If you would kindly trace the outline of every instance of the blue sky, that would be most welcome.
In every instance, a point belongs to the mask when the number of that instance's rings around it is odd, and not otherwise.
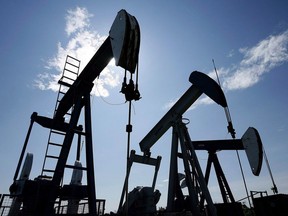
[[[250,125],[257,128],[260,134],[280,193],[288,193],[287,155],[288,131],[287,91],[288,39],[288,3],[284,1],[182,1],[121,1],[28,1],[5,1],[0,9],[1,16],[0,25],[2,31],[0,43],[1,79],[0,97],[1,101],[0,116],[1,139],[0,164],[1,181],[0,192],[7,193],[12,180],[20,153],[28,128],[31,114],[35,111],[51,118],[56,100],[55,84],[63,68],[66,55],[71,55],[79,59],[83,68],[107,36],[110,28],[119,10],[124,9],[136,17],[140,25],[141,33],[139,76],[139,88],[142,99],[132,104],[134,108],[132,117],[133,127],[131,148],[140,154],[139,142],[168,110],[168,109],[191,85],[188,80],[190,73],[195,70],[201,71],[215,78],[212,61],[214,59],[219,73],[221,82],[227,98],[237,136],[239,139]],[[126,142],[127,135],[124,129],[127,123],[128,107],[123,96],[119,92],[124,71],[110,64],[101,75],[92,92],[93,133],[97,197],[106,199],[107,211],[117,209],[125,174]],[[228,139],[225,115],[221,107],[203,97],[183,116],[190,119],[189,130],[192,140],[221,139]],[[152,147],[152,156],[163,156],[156,188],[161,191],[162,195],[159,205],[165,207],[166,200],[171,134],[170,130]],[[219,158],[236,200],[245,196],[242,180],[235,152],[218,152]],[[48,131],[35,125],[28,150],[34,154],[34,162],[31,179],[40,174]],[[267,190],[270,194],[272,185],[265,163],[259,178],[252,175],[244,151],[240,153],[249,190]],[[138,185],[150,185],[152,181],[153,168],[135,165],[132,169],[130,189]],[[209,185],[213,200],[221,202],[214,176]],[[207,152],[198,152],[200,162],[204,169],[207,159]]]

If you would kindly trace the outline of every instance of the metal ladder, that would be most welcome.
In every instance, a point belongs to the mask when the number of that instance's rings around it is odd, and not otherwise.
[[[54,129],[50,129],[48,138],[48,142],[46,148],[44,160],[40,177],[47,179],[52,179],[55,171],[56,166],[65,136],[67,132]],[[79,60],[68,55],[67,55],[63,71],[62,76],[58,82],[59,84],[59,89],[54,112],[54,116],[58,108],[60,102],[65,94],[72,85],[77,78],[79,74],[80,62]],[[65,122],[69,122],[71,116],[72,108],[65,114],[64,118]]]

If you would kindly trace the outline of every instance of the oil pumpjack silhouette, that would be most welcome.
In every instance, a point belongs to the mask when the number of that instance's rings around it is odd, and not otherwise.
[[[140,46],[140,28],[136,18],[124,10],[120,10],[113,23],[107,38],[79,75],[80,61],[67,55],[62,77],[59,81],[59,90],[53,118],[41,116],[35,112],[31,116],[31,121],[18,163],[10,190],[10,194],[1,194],[0,207],[0,215],[28,215],[32,216],[73,215],[104,215],[105,205],[105,200],[96,198],[91,120],[90,94],[94,82],[113,57],[116,65],[122,67],[125,71],[121,92],[123,92],[131,110],[131,101],[141,99],[138,87],[138,62]],[[212,79],[200,71],[193,71],[188,79],[192,85],[139,143],[143,155],[137,154],[135,150],[127,150],[128,157],[126,175],[117,213],[109,213],[115,215],[190,215],[197,216],[244,215],[241,203],[235,201],[233,195],[218,159],[217,152],[227,150],[245,150],[253,174],[258,177],[262,166],[263,150],[260,135],[255,128],[249,127],[240,140],[236,139],[231,120],[227,128],[234,134],[233,139],[222,140],[192,141],[183,115],[203,93],[226,110],[227,102],[221,87]],[[151,149],[157,142],[171,127],[172,134],[167,205],[165,211],[158,212],[156,207],[161,195],[160,191],[155,188],[161,161],[161,155],[156,158],[151,157]],[[33,161],[33,155],[29,153],[24,157],[34,122],[49,130],[49,136],[44,158],[41,174],[33,180],[29,179]],[[128,193],[128,181],[133,163],[138,163],[155,167],[154,176],[152,186],[137,187]],[[221,193],[223,203],[215,204],[211,197],[208,184],[212,164],[213,164]],[[253,200],[256,215],[268,215],[266,211],[262,211],[268,201],[261,197]],[[205,174],[204,174],[197,157],[196,150],[206,150],[209,154]],[[75,164],[70,164],[68,159],[74,146],[76,146]],[[72,176],[69,185],[64,180],[66,170],[72,170]],[[80,151],[84,138],[85,158],[80,158]],[[129,116],[129,121],[126,127],[129,139],[132,128]],[[181,174],[178,169],[181,161],[186,173]],[[187,188],[189,195],[184,195],[183,188]],[[130,79],[127,83],[127,70],[130,74]],[[284,208],[282,204],[277,202],[279,209]],[[278,198],[287,201],[287,196]],[[274,200],[272,196],[267,196],[270,200]],[[136,74],[136,84],[133,78]],[[80,124],[81,118],[84,123]],[[85,175],[86,180],[82,180]],[[19,176],[21,166],[22,170]]]

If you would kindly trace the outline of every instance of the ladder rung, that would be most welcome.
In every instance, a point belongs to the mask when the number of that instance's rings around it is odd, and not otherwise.
[[[52,179],[54,177],[45,175],[40,175],[39,178],[46,179]],[[43,171],[44,173],[44,170]]]
[[[61,131],[55,130],[53,130],[52,128],[51,133],[54,133],[60,135],[66,135],[66,133]]]
[[[80,135],[81,135],[85,136],[86,134],[87,133],[76,129],[74,129],[74,132]]]
[[[63,95],[67,93],[63,91],[59,91],[59,94],[63,94]],[[59,81],[62,82],[64,81]],[[70,85],[69,83],[68,85]],[[66,82],[66,84],[67,84],[67,83]]]
[[[61,144],[50,142],[49,141],[49,145],[57,146],[62,147],[64,145]]]
[[[80,66],[79,64],[79,66],[74,64],[70,62],[66,62],[66,64],[68,64],[78,69]]]
[[[46,169],[41,170],[44,172],[54,173],[55,171],[56,170]]]
[[[78,73],[66,68],[63,70],[71,73],[77,76],[78,74]],[[69,77],[63,75],[62,77],[69,78]]]
[[[65,65],[64,67],[62,76],[58,82],[59,86],[59,89],[55,107],[54,114],[57,112],[58,106],[61,101],[63,97],[78,77],[80,65],[80,61],[77,59],[71,56],[67,55]],[[48,158],[53,159],[59,160],[59,156],[51,155],[49,154],[53,154],[52,152],[48,154],[48,148],[50,144],[52,149],[52,146],[63,147],[63,146],[62,142],[61,145],[58,140],[54,140],[54,138],[62,138],[56,136],[59,135],[65,136],[67,132],[63,132],[68,124],[65,121],[64,124],[61,123],[59,127],[55,127],[55,129],[51,128],[45,156],[44,163],[42,170],[42,173],[40,177],[43,178],[50,179],[54,177],[47,173],[55,173],[55,170],[51,169],[48,169],[44,168],[46,163],[46,160],[48,160]],[[87,170],[87,168],[77,167],[69,165],[66,165],[67,168],[78,169],[83,170]],[[71,116],[71,108],[70,110],[70,114],[68,111],[65,115]],[[76,129],[78,133],[82,133],[80,129]],[[54,134],[55,134],[53,140],[50,136]],[[65,116],[65,119],[69,117]]]
[[[67,61],[69,57],[70,58],[78,62],[79,62],[81,61],[69,55],[67,55]]]
[[[58,159],[60,158],[57,156],[50,155],[46,155],[47,158]]]
[[[77,68],[81,67],[79,66],[81,65],[78,66],[69,62],[65,62],[68,64]]]
[[[66,164],[65,167],[67,168],[81,170],[87,170],[87,168],[85,167],[79,167],[71,165]]]
[[[76,80],[74,79],[63,75],[60,80],[66,79],[74,82]],[[63,80],[63,82],[64,82],[64,81]]]
[[[72,85],[61,80],[60,81],[59,79],[58,84],[63,85],[67,87],[71,87]],[[62,92],[60,93],[64,93],[64,94],[66,93]],[[74,80],[73,79],[73,81],[74,81]],[[59,90],[59,92],[60,92],[60,91]]]
[[[62,80],[63,82],[64,79],[69,80],[73,82],[77,79],[77,73],[75,79],[72,77],[65,76],[63,75],[60,80]],[[67,80],[67,82],[68,82],[68,81]]]

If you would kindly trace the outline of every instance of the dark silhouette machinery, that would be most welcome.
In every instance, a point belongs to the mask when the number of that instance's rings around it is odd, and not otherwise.
[[[160,120],[142,140],[140,144],[141,151],[148,156],[150,155],[150,149],[163,134],[172,126],[172,143],[170,161],[170,167],[168,191],[167,206],[167,212],[181,212],[185,211],[192,212],[192,215],[202,215],[205,211],[210,215],[214,216],[219,215],[210,195],[208,188],[207,188],[212,162],[214,165],[225,208],[229,212],[234,214],[238,211],[241,216],[241,205],[236,204],[233,196],[217,157],[216,151],[223,150],[246,150],[247,156],[251,165],[252,171],[255,175],[259,175],[262,164],[262,145],[260,137],[256,129],[252,128],[248,129],[241,139],[225,140],[199,141],[192,141],[185,123],[182,116],[189,107],[204,93],[218,104],[225,108],[227,107],[226,97],[220,87],[216,82],[206,75],[197,71],[193,71],[190,76],[189,81],[193,84],[164,116]],[[209,154],[205,176],[203,175],[195,150],[207,150]],[[189,195],[184,198],[182,191],[183,183],[181,188],[179,179],[185,178],[185,186],[187,186]],[[185,172],[181,177],[178,172],[178,159],[182,160]],[[228,129],[233,124],[229,123]],[[206,203],[206,207],[204,209],[204,203]]]
[[[139,92],[132,79],[132,75],[135,71],[138,61],[138,57],[140,42],[140,30],[136,18],[127,13],[125,10],[121,10],[115,19],[107,38],[83,70],[79,76],[71,68],[79,70],[79,62],[74,59],[67,60],[66,77],[64,73],[62,78],[58,83],[66,88],[66,92],[59,92],[58,98],[53,118],[40,116],[34,112],[31,117],[31,122],[18,164],[14,178],[14,184],[10,187],[11,195],[15,195],[15,202],[19,203],[9,210],[11,215],[18,211],[22,215],[48,215],[63,214],[62,201],[68,201],[65,212],[70,212],[71,215],[76,214],[83,200],[86,200],[89,211],[89,215],[99,215],[100,208],[103,208],[103,203],[97,203],[95,191],[91,121],[90,96],[94,81],[108,64],[113,57],[117,66],[120,66],[131,73],[131,77],[129,84],[123,83],[122,91],[125,95],[127,100],[138,100],[140,96]],[[27,177],[30,172],[32,157],[28,156],[24,166],[26,178],[22,176],[18,179],[18,175],[26,149],[34,121],[45,128],[50,129],[50,134],[41,175],[34,180],[29,180]],[[79,161],[79,147],[77,154],[75,165],[66,164],[69,155],[72,143],[75,135],[78,135],[78,139],[85,138],[86,159],[84,168]],[[72,177],[71,184],[66,185],[62,185],[65,169],[72,169],[74,173]],[[83,110],[84,112],[84,127],[77,124]],[[86,171],[87,185],[81,183],[82,175],[82,171]],[[49,150],[53,147],[58,149],[58,155],[50,154]],[[57,142],[52,140],[51,136],[57,136]],[[52,161],[54,162],[54,166],[51,165]],[[59,144],[60,136],[62,140]],[[76,209],[71,208],[76,205]],[[80,141],[77,146],[81,145]]]
[[[128,14],[125,10],[121,10],[115,19],[107,38],[78,77],[80,63],[77,59],[67,56],[62,77],[59,82],[60,88],[53,118],[40,116],[36,113],[32,113],[30,126],[25,140],[10,190],[9,198],[11,201],[9,205],[4,202],[5,195],[1,197],[0,206],[0,215],[28,215],[32,216],[73,215],[104,215],[105,200],[96,199],[91,122],[90,93],[94,82],[113,57],[117,65],[125,69],[125,76],[121,91],[129,102],[140,99],[140,94],[138,88],[138,56],[140,44],[140,29],[136,18]],[[128,158],[126,176],[117,215],[157,215],[156,205],[162,195],[155,188],[161,157],[151,158],[151,148],[168,129],[172,127],[172,138],[167,205],[165,212],[158,213],[164,215],[191,215],[196,216],[207,215],[211,216],[230,215],[243,215],[241,204],[236,202],[220,165],[216,152],[222,150],[245,150],[254,176],[259,174],[261,169],[263,153],[261,140],[259,134],[255,128],[250,127],[240,139],[222,140],[196,141],[191,140],[183,115],[194,102],[204,93],[220,106],[227,108],[227,104],[225,96],[219,85],[212,79],[203,73],[194,70],[188,80],[193,84],[174,105],[139,143],[143,155],[137,155],[133,149]],[[23,160],[34,122],[50,130],[50,131],[41,174],[33,180],[29,179],[33,158],[33,154],[28,153],[23,165]],[[137,163],[154,166],[155,172],[151,187],[137,187],[128,193],[128,181],[131,168],[133,163]],[[215,171],[223,200],[223,204],[217,204],[213,203],[208,187],[208,183],[212,164],[214,164]],[[195,150],[206,150],[209,155],[205,174],[203,174]],[[74,164],[69,164],[68,159],[73,143],[76,143],[77,149]],[[85,141],[85,157],[84,166],[80,161],[80,151],[83,137]],[[64,184],[64,175],[67,169],[73,170],[70,184]],[[179,161],[183,162],[185,173],[181,175],[178,170]],[[228,121],[228,131],[235,134],[231,121]],[[128,134],[133,130],[130,121],[126,128]],[[127,85],[126,76],[126,71],[130,72],[130,79]],[[184,196],[182,190],[186,186],[189,194]],[[132,77],[136,70],[136,85]],[[84,125],[79,124],[80,119],[84,120]],[[82,177],[86,175],[86,180],[82,183]],[[23,167],[19,176],[21,166]]]

